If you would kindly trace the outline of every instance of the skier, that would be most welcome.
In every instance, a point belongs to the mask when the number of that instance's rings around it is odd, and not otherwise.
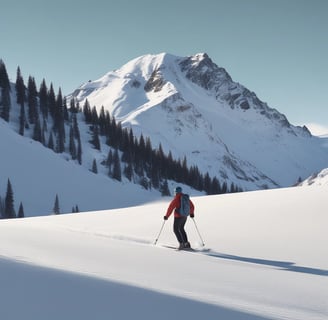
[[[181,204],[182,188],[180,187],[176,187],[175,190],[175,196],[173,200],[171,202],[164,217],[164,220],[167,220],[173,211],[174,209],[174,220],[173,229],[177,239],[179,243],[179,249],[186,249],[191,248],[190,244],[187,237],[184,227],[187,220],[187,216],[182,216],[184,215],[179,214],[180,202]],[[190,202],[190,212],[189,214],[191,218],[194,218],[194,206],[191,200],[189,200]]]

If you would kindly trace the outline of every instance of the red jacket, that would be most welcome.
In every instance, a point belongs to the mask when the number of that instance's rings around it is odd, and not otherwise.
[[[177,193],[174,198],[171,202],[167,210],[166,215],[167,218],[171,215],[173,210],[175,210],[174,213],[174,217],[181,217],[181,216],[177,211],[177,210],[180,206],[180,200],[182,193]],[[194,205],[190,199],[190,214],[194,215]]]

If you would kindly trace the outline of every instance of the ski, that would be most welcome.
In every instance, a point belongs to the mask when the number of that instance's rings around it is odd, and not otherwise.
[[[186,252],[201,253],[206,253],[210,251],[210,249],[208,248],[198,248],[200,249],[192,248],[186,248],[180,249],[177,247],[170,245],[160,245],[161,247],[171,249],[178,251]]]

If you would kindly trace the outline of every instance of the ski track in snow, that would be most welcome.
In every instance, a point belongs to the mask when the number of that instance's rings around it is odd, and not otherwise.
[[[328,270],[317,268],[303,266],[299,266],[293,262],[287,261],[280,261],[265,259],[250,257],[246,257],[234,255],[227,254],[218,252],[204,246],[194,247],[190,251],[186,250],[178,250],[177,246],[159,242],[155,245],[153,240],[145,239],[119,234],[113,234],[89,231],[82,231],[78,229],[70,228],[65,228],[70,231],[93,236],[100,237],[131,244],[136,245],[150,246],[161,249],[167,249],[174,250],[182,254],[199,254],[218,259],[244,263],[251,265],[253,264],[258,265],[267,266],[278,269],[289,271],[315,275],[322,276],[328,276]]]

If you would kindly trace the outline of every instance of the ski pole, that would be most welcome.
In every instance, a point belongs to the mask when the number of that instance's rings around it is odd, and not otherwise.
[[[155,246],[161,234],[166,221],[165,219],[162,224],[161,228],[157,237],[154,243]]]
[[[201,239],[203,248],[205,245],[205,244],[201,236],[198,228],[194,218],[192,218],[193,222],[194,222],[195,226],[196,229],[200,239]]]

